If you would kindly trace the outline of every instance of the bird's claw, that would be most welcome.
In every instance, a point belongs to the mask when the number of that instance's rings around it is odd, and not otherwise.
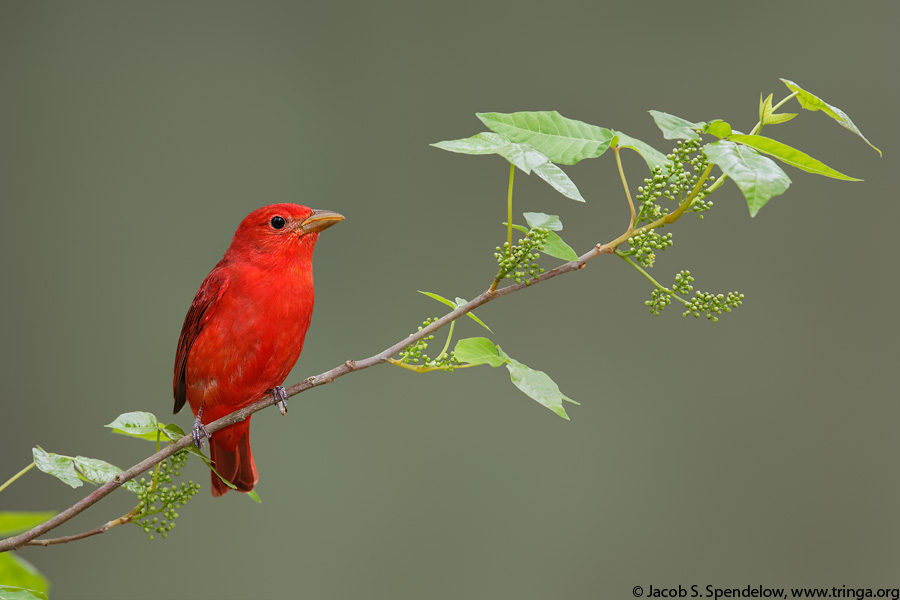
[[[280,386],[277,386],[267,391],[272,394],[272,395],[275,400],[275,404],[278,408],[282,416],[286,415],[287,409],[286,401],[287,399],[287,395],[284,387]]]
[[[203,443],[203,438],[211,439],[211,434],[206,429],[201,420],[203,409],[202,405],[195,419],[191,434],[194,445],[199,449],[202,449]]]

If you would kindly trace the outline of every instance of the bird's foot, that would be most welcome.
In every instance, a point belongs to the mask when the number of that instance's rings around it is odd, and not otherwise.
[[[278,408],[282,416],[286,415],[287,409],[286,401],[287,397],[286,392],[284,387],[280,386],[276,386],[276,387],[266,391],[272,394],[273,398],[276,400],[275,404]]]
[[[206,429],[201,420],[203,409],[202,405],[195,419],[191,434],[194,445],[199,449],[201,449],[203,445],[203,438],[211,439],[211,434]]]

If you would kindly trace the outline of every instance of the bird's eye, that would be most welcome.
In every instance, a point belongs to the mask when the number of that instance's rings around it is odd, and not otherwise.
[[[277,230],[283,229],[286,224],[286,222],[284,218],[280,216],[275,216],[271,219],[270,223],[273,228]]]

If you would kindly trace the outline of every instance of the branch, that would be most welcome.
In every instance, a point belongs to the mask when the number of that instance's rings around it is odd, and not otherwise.
[[[529,286],[524,283],[511,285],[494,291],[486,291],[422,329],[373,356],[357,361],[351,360],[320,374],[306,379],[286,389],[286,397],[291,397],[313,388],[330,383],[345,375],[387,362],[394,354],[479,307],[497,298],[513,293],[563,274],[583,268],[586,262],[602,254],[613,252],[614,247],[607,245],[598,245],[576,260],[559,266],[533,279]],[[141,474],[192,443],[191,435],[187,435],[118,475],[114,480],[102,485],[78,502],[47,521],[20,535],[0,540],[0,553],[27,545],[47,545],[75,540],[104,532],[117,523],[113,521],[99,528],[84,533],[51,540],[34,540],[38,537],[56,528],[82,512],[128,481]],[[205,426],[212,433],[243,420],[252,414],[274,404],[275,400],[271,394]]]
[[[563,264],[532,279],[528,284],[524,282],[493,290],[488,290],[427,326],[375,355],[358,361],[351,360],[318,375],[310,377],[286,389],[286,396],[291,397],[313,388],[330,383],[342,376],[384,363],[404,348],[418,341],[475,309],[498,298],[538,284],[558,276],[585,268],[586,262],[603,254],[610,254],[629,237],[624,234],[611,242],[597,245],[574,261]],[[186,435],[120,474],[113,480],[102,485],[78,502],[47,521],[20,535],[0,540],[0,552],[17,549],[25,545],[48,545],[67,542],[103,533],[113,526],[119,524],[118,519],[98,528],[81,534],[45,540],[35,540],[40,536],[56,528],[82,512],[127,482],[192,444],[192,436]],[[254,413],[273,405],[276,399],[269,394],[261,399],[205,426],[208,432],[213,433],[243,420]],[[661,227],[680,218],[679,214],[669,222],[661,220],[643,228]]]

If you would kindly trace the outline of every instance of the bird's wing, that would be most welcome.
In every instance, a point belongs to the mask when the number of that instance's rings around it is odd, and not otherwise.
[[[217,266],[206,278],[194,298],[185,319],[179,339],[175,365],[173,387],[175,401],[174,406],[174,413],[179,413],[186,401],[186,371],[187,359],[194,341],[215,312],[218,303],[229,284],[230,279],[226,270]]]

